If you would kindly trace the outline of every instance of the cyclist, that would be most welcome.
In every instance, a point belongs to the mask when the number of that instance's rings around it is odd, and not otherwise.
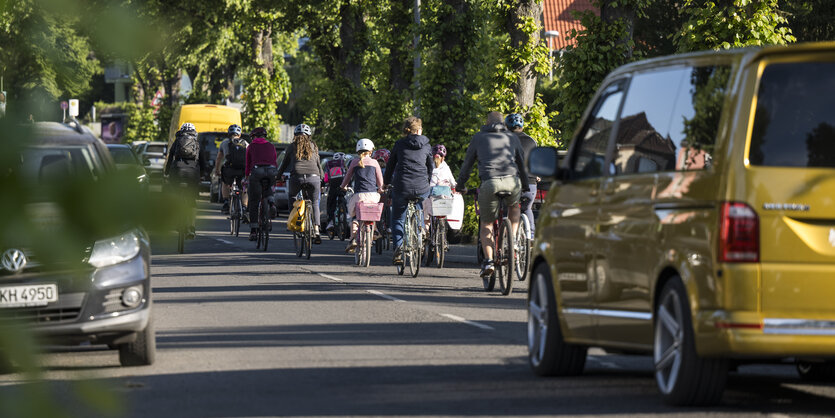
[[[458,178],[459,191],[466,192],[465,185],[476,159],[478,160],[478,170],[481,183],[478,198],[480,210],[480,235],[485,257],[480,273],[481,277],[489,277],[495,270],[493,258],[494,251],[493,242],[493,221],[498,217],[499,201],[495,195],[498,192],[511,192],[510,196],[507,200],[508,214],[515,234],[520,218],[519,200],[521,192],[529,189],[527,173],[524,166],[524,155],[518,138],[507,130],[503,122],[503,115],[496,111],[488,113],[486,123],[471,139]]]
[[[326,206],[328,221],[326,229],[329,233],[333,229],[335,216],[337,198],[343,180],[347,171],[345,164],[346,159],[344,153],[340,152],[336,152],[326,164],[324,172],[324,181],[328,188],[327,193],[327,202]]]
[[[262,197],[262,189],[261,180],[267,178],[271,187],[266,189],[267,197],[272,197],[272,187],[275,183],[277,174],[276,165],[277,156],[274,145],[267,140],[268,132],[264,127],[257,127],[251,132],[252,142],[246,149],[245,175],[249,178],[249,196],[252,202],[249,206],[249,218],[251,231],[249,240],[254,242],[257,238],[258,226],[258,207]],[[270,198],[270,215],[273,216],[275,212],[274,202]]]
[[[447,186],[454,190],[456,185],[456,181],[448,165],[445,161],[447,153],[446,147],[441,144],[433,146],[432,151],[434,163],[434,167],[430,182],[430,188],[437,186]],[[424,200],[423,208],[424,212],[425,225],[428,231],[430,220],[432,215],[431,204],[431,200]]]
[[[286,149],[284,158],[278,172],[283,173],[289,169],[290,173],[288,188],[288,194],[291,205],[295,202],[295,198],[301,189],[303,184],[309,184],[313,186],[312,200],[314,225],[313,235],[314,243],[321,244],[321,239],[319,230],[320,216],[319,202],[320,198],[321,183],[324,176],[316,144],[311,139],[312,131],[311,127],[305,124],[300,124],[295,127],[293,143]]]
[[[356,218],[356,212],[355,208],[358,202],[369,203],[379,203],[383,185],[383,175],[381,170],[377,161],[370,157],[374,146],[373,142],[369,139],[361,139],[357,142],[356,149],[358,158],[352,160],[341,186],[345,190],[353,178],[354,192],[348,204],[348,214],[352,219],[351,231],[352,233],[350,242],[346,249],[346,252],[353,252],[357,245],[356,240],[356,235],[359,224]]]
[[[418,207],[422,207],[422,201],[429,195],[429,183],[434,166],[429,139],[422,135],[422,119],[412,116],[403,121],[403,137],[396,142],[391,153],[386,170],[384,184],[391,185],[393,189],[391,206],[392,210],[392,236],[395,249],[393,263],[398,265],[403,263],[401,251],[406,211],[409,199],[419,199]]]
[[[525,168],[527,169],[527,164],[530,153],[538,144],[533,138],[523,132],[524,122],[522,115],[516,113],[508,115],[505,119],[505,123],[508,129],[518,137],[523,151]],[[531,234],[530,239],[534,236],[535,224],[532,207],[536,196],[537,184],[541,179],[538,177],[529,175],[528,179],[530,190],[522,195],[529,199],[525,206],[520,209],[525,213],[529,221]]]
[[[171,184],[184,183],[188,184],[187,197],[189,204],[189,229],[186,235],[190,238],[195,237],[195,216],[196,200],[198,196],[198,186],[200,179],[200,158],[199,145],[195,126],[191,123],[186,122],[181,125],[180,129],[176,132],[174,140],[168,154],[163,174],[172,180]],[[176,191],[173,193],[182,193],[182,191]]]
[[[242,128],[236,124],[228,126],[228,138],[221,142],[215,164],[215,173],[222,178],[222,196],[224,200],[221,213],[225,214],[229,214],[229,202],[231,185],[234,180],[241,188],[241,182],[244,175],[246,162],[246,149],[249,145],[241,136]],[[242,192],[242,200],[245,206],[247,195],[246,191]]]

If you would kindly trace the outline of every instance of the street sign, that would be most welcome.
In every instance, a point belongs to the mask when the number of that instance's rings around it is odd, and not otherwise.
[[[69,106],[68,102],[66,101],[62,101],[60,104],[61,109],[63,110],[67,110]]]
[[[79,114],[79,101],[76,99],[70,99],[69,102],[69,113],[70,117],[77,117]]]

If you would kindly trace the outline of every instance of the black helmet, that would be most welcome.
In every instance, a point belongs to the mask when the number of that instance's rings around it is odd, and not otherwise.
[[[257,127],[251,132],[251,136],[254,138],[266,138],[268,134],[267,130],[265,128],[261,127]]]

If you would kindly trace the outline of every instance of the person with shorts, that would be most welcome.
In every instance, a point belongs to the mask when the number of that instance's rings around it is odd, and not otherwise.
[[[249,145],[241,136],[242,128],[235,123],[228,128],[228,138],[221,142],[215,164],[215,173],[220,177],[222,182],[221,191],[223,199],[223,205],[221,210],[223,214],[229,214],[229,200],[233,181],[236,182],[239,188],[243,189],[241,183],[245,173],[246,157],[246,149]],[[242,201],[245,208],[247,200],[247,191],[243,190]]]
[[[480,273],[481,277],[489,277],[495,270],[493,256],[495,252],[493,236],[493,221],[498,218],[499,200],[495,195],[499,192],[510,192],[506,201],[514,235],[520,219],[520,209],[519,205],[521,193],[529,190],[528,178],[524,163],[524,154],[518,137],[507,130],[503,122],[503,115],[496,111],[488,113],[486,123],[471,139],[457,180],[457,190],[466,194],[466,183],[477,159],[480,184],[478,199],[480,210],[480,237],[485,257]]]

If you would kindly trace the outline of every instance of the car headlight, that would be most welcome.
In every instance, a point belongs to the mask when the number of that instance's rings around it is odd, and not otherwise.
[[[97,241],[94,245],[88,263],[97,268],[117,264],[129,260],[136,256],[140,252],[139,236],[133,231],[132,231],[116,237]]]

